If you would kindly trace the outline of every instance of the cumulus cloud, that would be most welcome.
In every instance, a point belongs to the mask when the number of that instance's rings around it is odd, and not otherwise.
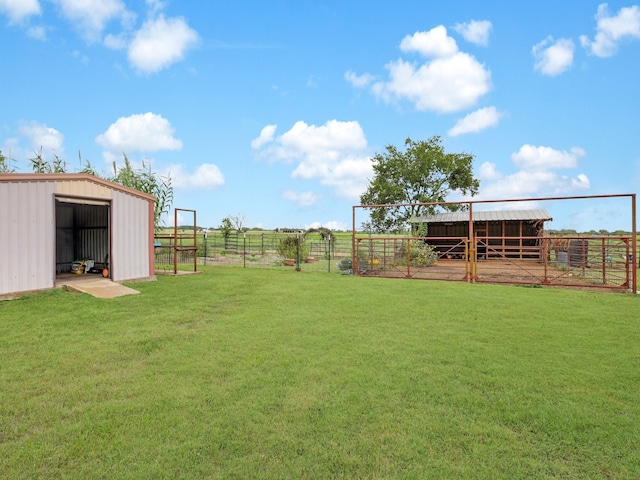
[[[496,165],[490,162],[486,162],[481,165],[477,173],[478,177],[481,181],[481,187],[478,199],[500,199],[553,196],[564,196],[589,189],[591,185],[588,177],[582,173],[572,176],[555,171],[577,169],[579,159],[587,154],[580,148],[575,147],[568,151],[564,151],[542,146],[523,145],[518,152],[512,153],[512,162],[520,169],[512,174],[505,174],[496,170]]]
[[[595,17],[597,22],[596,29],[596,34],[594,40],[590,40],[588,36],[584,35],[580,36],[581,45],[590,53],[599,57],[608,57],[614,55],[617,51],[619,43],[628,39],[640,39],[640,9],[637,5],[621,8],[615,16],[610,15],[607,3],[599,4],[597,13]]]
[[[375,76],[367,73],[360,75],[358,75],[351,71],[347,71],[344,76],[345,80],[352,84],[352,86],[359,88],[367,87],[368,86],[375,81]]]
[[[37,154],[41,154],[42,158],[47,161],[52,161],[55,154],[60,158],[64,158],[64,135],[58,130],[38,121],[23,121],[18,124],[15,135],[5,137],[0,147],[1,152],[12,160],[16,160],[16,167],[19,171],[26,165],[29,170],[28,160],[32,158]]]
[[[260,136],[255,139],[251,142],[251,147],[254,149],[258,149],[269,142],[273,141],[274,135],[278,125],[273,125],[268,125],[263,128],[260,134]]]
[[[500,118],[505,115],[498,111],[494,106],[482,108],[467,115],[463,118],[457,121],[453,128],[448,131],[448,135],[453,137],[468,133],[476,133],[490,127],[496,126],[499,122]]]
[[[125,25],[129,25],[136,16],[126,8],[122,0],[52,0],[59,8],[61,13],[80,33],[87,41],[96,42],[100,40],[103,32],[109,22],[115,20],[119,20]]]
[[[485,20],[481,21],[473,20],[467,23],[459,23],[454,25],[453,29],[457,32],[462,35],[464,39],[474,44],[482,46],[488,46],[489,34],[492,27],[492,22]]]
[[[554,41],[553,37],[550,36],[532,47],[532,53],[535,60],[534,69],[545,75],[552,76],[556,76],[564,72],[572,66],[574,55],[574,42],[570,39],[561,39]]]
[[[160,115],[149,112],[142,114],[135,114],[128,117],[120,117],[110,126],[105,133],[98,135],[95,141],[110,152],[134,152],[138,151],[151,152],[165,150],[181,150],[182,142],[174,137],[174,130],[169,121]]]
[[[297,192],[290,190],[286,190],[282,192],[282,198],[302,207],[309,207],[315,205],[322,196],[317,195],[312,192]]]
[[[197,32],[189,27],[184,18],[166,18],[161,14],[157,18],[146,21],[141,28],[135,35],[128,49],[128,58],[131,65],[138,71],[144,73],[155,73],[183,59],[186,51],[194,46],[199,40]]]
[[[331,120],[322,125],[309,125],[302,121],[297,122],[290,130],[279,136],[274,136],[275,128],[267,130],[263,129],[259,137],[252,141],[252,145],[258,152],[258,156],[273,162],[278,161],[296,165],[290,176],[295,179],[317,180],[323,185],[331,187],[338,196],[354,200],[365,190],[368,176],[373,172],[368,155],[368,144],[358,121],[345,122]]]
[[[536,171],[554,169],[567,169],[577,167],[579,159],[586,154],[583,149],[574,146],[569,152],[557,150],[550,147],[542,146],[535,146],[526,144],[521,147],[519,151],[512,154],[512,159],[515,165],[526,171]]]
[[[406,53],[417,53],[426,59],[426,63],[415,63],[401,58],[386,65],[389,75],[388,80],[373,82],[369,74],[358,75],[348,71],[345,78],[356,87],[369,87],[376,97],[390,103],[406,100],[412,103],[417,110],[443,113],[454,112],[473,107],[481,97],[491,90],[491,74],[475,57],[459,50],[454,39],[447,35],[446,27],[440,25],[427,32],[418,32],[403,39],[400,45],[401,50]]]
[[[485,162],[480,165],[477,175],[480,180],[488,180],[488,181],[501,179],[504,175],[496,169],[496,164],[491,162]]]
[[[439,58],[446,57],[450,57],[454,55],[458,52],[458,48],[454,39],[447,34],[446,27],[440,25],[426,32],[417,32],[412,35],[404,37],[400,44],[400,49],[404,52],[416,52],[425,57],[434,57]]]
[[[42,148],[44,154],[56,153],[58,156],[62,156],[63,150],[64,135],[57,130],[39,122],[32,121],[19,125],[19,133],[22,137],[26,138],[30,145],[31,150],[36,151]]]
[[[41,14],[41,8],[38,0],[0,0],[0,13],[4,14],[8,17],[11,24],[18,24],[23,22],[27,19],[32,16]]]
[[[195,171],[191,173],[184,170],[184,166],[180,164],[171,166],[168,170],[168,176],[171,177],[173,186],[178,189],[201,189],[208,190],[220,187],[225,183],[225,178],[217,165],[208,163],[203,163],[197,167]]]

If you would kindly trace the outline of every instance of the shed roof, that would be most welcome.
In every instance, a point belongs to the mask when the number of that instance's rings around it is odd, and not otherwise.
[[[473,211],[473,221],[531,221],[551,221],[553,217],[544,209],[533,209],[529,210],[512,210],[490,211]],[[409,220],[413,223],[422,223],[469,222],[469,211],[463,211],[461,212],[451,212],[439,213],[431,215],[423,215]]]
[[[85,173],[7,173],[5,174],[0,174],[0,182],[40,182],[44,181],[59,182],[83,181],[99,185],[112,190],[115,190],[145,199],[145,200],[155,202],[155,197],[145,193],[93,175]]]

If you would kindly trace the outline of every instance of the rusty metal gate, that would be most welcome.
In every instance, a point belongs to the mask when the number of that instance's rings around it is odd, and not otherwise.
[[[536,237],[534,246],[528,237],[490,237],[477,235],[472,242],[467,237],[437,238],[438,248],[431,247],[428,242],[435,238],[411,237],[393,237],[355,236],[352,261],[354,275],[384,277],[494,283],[602,288],[624,290],[631,290],[635,264],[631,237],[615,236]]]

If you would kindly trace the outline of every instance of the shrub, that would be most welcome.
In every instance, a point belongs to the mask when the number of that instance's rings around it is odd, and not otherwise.
[[[437,262],[437,252],[428,244],[421,240],[411,240],[408,242],[403,242],[397,253],[398,255],[398,265],[407,265],[407,246],[409,246],[409,260],[411,266],[420,267],[427,267],[435,265]]]
[[[281,239],[280,240],[276,248],[277,253],[283,258],[297,259],[299,253],[299,258],[304,259],[309,255],[309,248],[304,239],[296,236],[288,236]]]

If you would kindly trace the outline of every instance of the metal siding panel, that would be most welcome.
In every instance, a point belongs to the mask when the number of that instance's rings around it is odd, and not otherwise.
[[[68,181],[59,181],[57,184],[57,188],[56,193],[63,195],[69,195],[95,198],[108,199],[112,199],[112,190],[102,185],[85,180],[70,180]]]
[[[113,211],[112,215],[113,229],[113,244],[112,249],[114,258],[112,259],[114,280],[119,281],[149,277],[148,228],[148,201],[121,192],[113,191]]]
[[[53,194],[55,190],[55,182],[22,182],[0,182],[0,226],[3,233],[0,237],[0,294],[42,289],[54,287],[55,279],[55,250],[54,246],[55,236]]]

